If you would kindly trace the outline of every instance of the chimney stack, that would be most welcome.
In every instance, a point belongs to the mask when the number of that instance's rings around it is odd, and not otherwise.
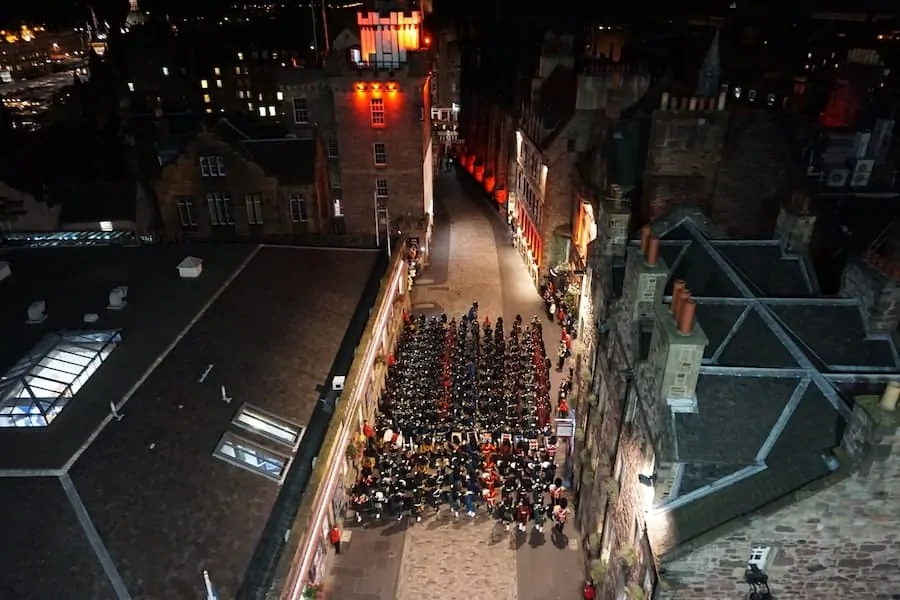
[[[678,313],[683,293],[686,291],[686,281],[679,279],[674,281],[671,304],[671,309],[673,317],[676,321],[678,318]]]
[[[897,409],[898,400],[900,397],[900,383],[891,380],[887,385],[883,393],[880,403],[880,407],[887,412],[893,412]]]
[[[690,296],[688,291],[684,296],[679,308],[678,321],[678,326],[679,332],[683,335],[689,335],[693,332],[696,303]]]
[[[649,225],[645,225],[641,230],[641,253],[646,256],[648,252],[650,243],[650,239],[652,234],[651,228]]]
[[[656,237],[652,236],[649,241],[647,254],[646,261],[649,266],[655,266],[658,260],[660,240]]]

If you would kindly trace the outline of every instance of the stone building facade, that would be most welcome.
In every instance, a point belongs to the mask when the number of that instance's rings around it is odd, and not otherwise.
[[[316,139],[287,138],[278,140],[255,140],[245,136],[226,121],[220,121],[215,127],[203,129],[172,161],[165,165],[151,183],[155,191],[166,236],[172,239],[217,239],[300,240],[307,236],[331,232],[334,228],[334,215],[329,191],[327,162],[321,142]]]
[[[900,574],[887,559],[896,550],[892,527],[897,518],[889,503],[897,471],[890,459],[897,448],[897,401],[900,370],[891,336],[873,332],[869,324],[889,320],[885,303],[867,303],[865,294],[880,298],[894,272],[872,256],[851,277],[843,298],[821,298],[804,255],[786,249],[783,240],[727,240],[700,210],[681,209],[663,215],[620,255],[609,253],[611,229],[600,226],[589,250],[590,291],[583,296],[584,329],[575,389],[576,447],[573,482],[585,554],[601,598],[744,599],[751,590],[745,578],[751,563],[767,575],[774,597],[831,597],[890,598]]]
[[[776,124],[771,111],[763,109],[731,110],[729,118],[727,137],[717,175],[709,215],[713,220],[730,235],[737,237],[770,235],[778,210],[779,200],[790,196],[797,184],[802,183],[781,130]]]
[[[343,209],[348,233],[376,233],[376,210],[382,210],[378,227],[383,237],[390,220],[390,227],[404,233],[419,232],[427,237],[430,233],[433,214],[433,153],[431,141],[430,103],[431,99],[429,65],[426,54],[409,52],[407,62],[394,70],[358,69],[339,63],[329,70],[328,84],[333,97]]]
[[[653,111],[643,180],[642,213],[646,219],[652,220],[679,206],[688,205],[699,206],[708,212],[711,204],[728,126],[728,114],[725,110],[725,98],[722,94],[718,98],[672,97],[665,91],[658,109]]]

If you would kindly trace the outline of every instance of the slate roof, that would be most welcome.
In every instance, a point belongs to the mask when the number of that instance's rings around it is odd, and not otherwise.
[[[287,185],[309,185],[315,182],[316,141],[309,139],[284,139],[278,140],[247,141],[242,143],[242,147],[248,152],[252,160],[258,164],[269,176],[277,178],[279,183]]]
[[[661,255],[671,271],[665,294],[670,294],[674,279],[684,279],[697,304],[696,318],[709,340],[700,369],[696,413],[672,413],[673,450],[680,466],[673,489],[657,510],[671,514],[669,534],[653,541],[660,557],[739,516],[747,515],[832,471],[825,459],[838,444],[854,395],[881,390],[886,380],[900,378],[900,361],[892,336],[868,334],[857,299],[821,297],[814,274],[803,257],[785,254],[777,242],[766,240],[728,240],[715,238],[704,217],[686,214],[656,223]]]
[[[202,569],[209,569],[221,597],[234,597],[253,552],[271,513],[280,488],[277,482],[214,457],[213,452],[226,431],[251,438],[230,423],[245,402],[300,426],[307,423],[357,304],[376,264],[376,252],[235,245],[146,245],[135,248],[16,249],[1,256],[12,264],[13,276],[0,283],[0,291],[11,308],[0,314],[0,368],[5,372],[46,334],[64,329],[118,329],[123,340],[48,428],[0,429],[0,501],[17,515],[0,525],[0,550],[7,558],[7,568],[0,571],[0,598],[59,599],[60,582],[65,582],[67,597],[105,600],[117,597],[89,539],[93,529],[132,598],[199,598],[203,592]],[[202,276],[194,280],[179,279],[175,266],[188,255],[204,259]],[[46,300],[48,319],[40,325],[25,325],[27,304],[36,299]],[[120,311],[105,310],[110,288],[128,285],[128,304]],[[99,425],[109,414],[109,401],[127,398],[121,420]],[[100,313],[96,324],[83,323],[84,312]],[[209,364],[214,365],[205,384],[197,381]],[[233,402],[222,402],[220,387],[224,384]],[[83,526],[86,515],[92,527]]]

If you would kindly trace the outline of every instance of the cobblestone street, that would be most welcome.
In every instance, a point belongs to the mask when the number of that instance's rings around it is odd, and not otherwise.
[[[348,523],[353,539],[345,553],[336,558],[326,589],[335,600],[419,600],[429,598],[447,600],[574,600],[580,598],[584,574],[579,536],[571,518],[564,534],[508,531],[481,512],[475,519],[454,519],[448,514],[427,517],[420,523],[396,523],[363,529]],[[471,181],[459,181],[455,173],[443,173],[435,177],[435,231],[432,240],[430,265],[422,274],[412,291],[413,311],[431,314],[443,312],[456,317],[466,312],[473,301],[479,302],[479,315],[494,320],[501,315],[508,323],[519,313],[527,322],[534,314],[543,318],[545,347],[552,358],[561,334],[559,328],[545,317],[542,302],[516,249],[508,241],[505,225]],[[553,400],[563,375],[552,369],[551,374]],[[560,446],[558,462],[566,455]]]

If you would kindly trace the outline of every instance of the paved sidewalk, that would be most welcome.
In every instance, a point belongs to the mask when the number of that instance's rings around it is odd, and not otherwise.
[[[328,598],[336,600],[392,600],[397,597],[397,589],[406,536],[407,522],[385,524],[375,527],[362,526],[348,520],[344,532],[350,534],[350,541],[343,544],[341,555],[331,555],[330,570],[324,586]]]

